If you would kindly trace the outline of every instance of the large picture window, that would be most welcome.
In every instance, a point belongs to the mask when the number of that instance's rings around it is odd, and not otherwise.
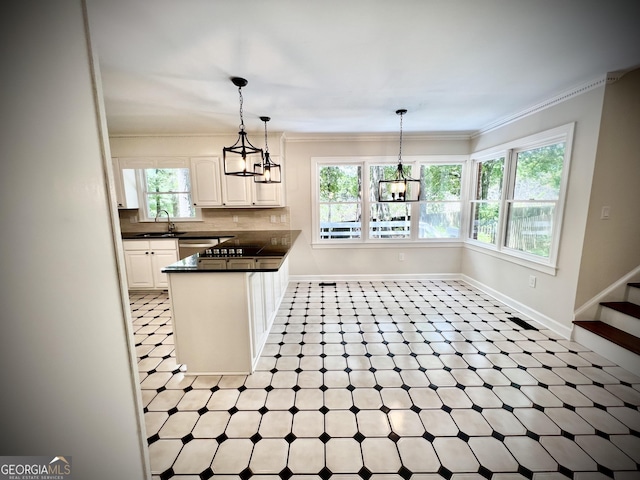
[[[314,232],[314,243],[380,243],[418,241],[461,241],[463,237],[461,232],[462,222],[462,189],[464,164],[467,160],[467,156],[448,156],[428,157],[411,157],[403,166],[406,175],[415,178],[419,176],[421,184],[421,194],[418,202],[380,202],[378,198],[378,184],[380,180],[392,178],[397,169],[397,160],[393,158],[370,157],[349,159],[319,158],[314,159]]]
[[[472,156],[473,174],[473,186],[469,209],[470,218],[469,239],[475,246],[485,246],[503,254],[555,267],[559,241],[559,232],[562,219],[564,192],[566,187],[573,131],[572,124],[499,146],[488,152],[480,152]]]

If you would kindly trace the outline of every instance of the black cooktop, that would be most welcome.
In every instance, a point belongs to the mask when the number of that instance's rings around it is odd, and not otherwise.
[[[221,257],[225,258],[240,257],[254,256],[258,255],[261,247],[249,246],[216,246],[207,249],[197,255],[200,257]]]

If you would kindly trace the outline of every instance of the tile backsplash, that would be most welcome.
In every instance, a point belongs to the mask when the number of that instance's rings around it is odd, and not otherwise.
[[[202,208],[202,221],[175,222],[178,231],[219,231],[274,230],[290,230],[290,215],[288,207],[279,207],[277,208],[219,208]],[[140,222],[136,220],[139,214],[137,210],[119,210],[121,232],[142,232],[161,231],[166,229],[166,217],[164,216],[156,222]]]

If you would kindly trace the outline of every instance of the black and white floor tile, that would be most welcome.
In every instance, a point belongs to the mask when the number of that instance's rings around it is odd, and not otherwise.
[[[338,282],[334,287],[310,283],[290,284],[255,373],[249,376],[191,376],[175,362],[169,300],[166,293],[132,293],[130,297],[153,479],[238,479],[275,480],[330,479],[334,480],[537,479],[640,479],[640,378],[585,348],[535,324],[489,296],[461,281],[391,281],[387,282]]]

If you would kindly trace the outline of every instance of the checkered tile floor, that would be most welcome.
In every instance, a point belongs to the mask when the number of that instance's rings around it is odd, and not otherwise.
[[[536,325],[504,305],[461,281],[383,282],[338,282],[336,286],[321,286],[317,283],[290,284],[255,373],[249,376],[190,376],[174,362],[170,307],[166,293],[130,294],[153,479],[277,479],[389,480],[482,479],[640,479],[640,378],[582,347],[547,330],[526,328]]]

